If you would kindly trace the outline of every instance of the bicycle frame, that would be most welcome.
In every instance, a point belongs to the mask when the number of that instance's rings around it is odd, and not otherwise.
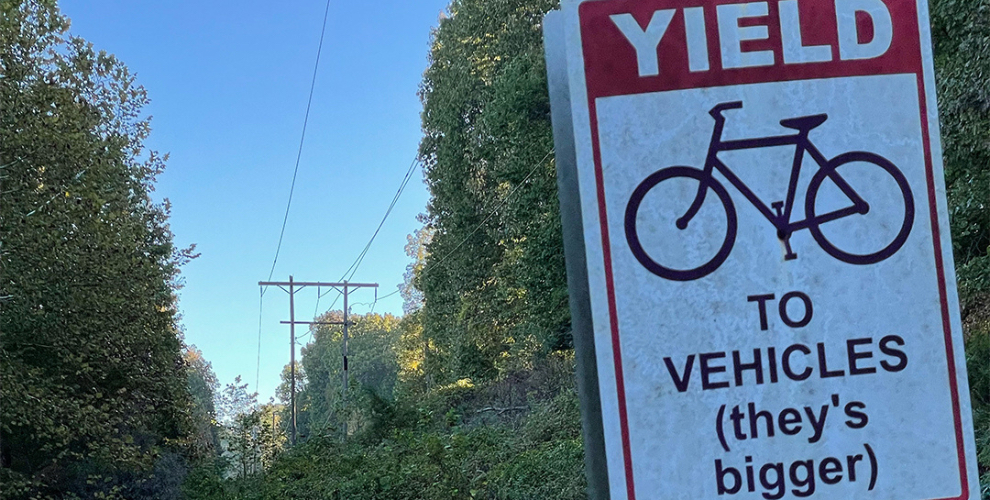
[[[704,181],[700,184],[698,194],[686,214],[676,222],[682,230],[700,209],[709,189],[709,179],[714,182],[713,173],[716,169],[746,197],[777,230],[779,238],[786,240],[795,231],[859,213],[866,213],[870,207],[849,184],[829,164],[829,160],[807,139],[811,128],[801,128],[795,134],[758,138],[723,141],[722,136],[726,119],[721,113],[728,109],[738,109],[742,107],[741,101],[718,104],[710,113],[716,121],[704,168]],[[783,203],[777,202],[767,205],[716,155],[721,152],[765,148],[779,146],[796,146],[786,199]],[[814,218],[791,222],[792,210],[802,164],[806,151],[821,169],[828,169],[826,174],[851,201],[853,206],[818,215]]]

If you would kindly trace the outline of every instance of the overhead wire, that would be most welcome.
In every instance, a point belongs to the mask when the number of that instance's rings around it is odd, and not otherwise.
[[[316,305],[313,316],[318,318],[319,307],[320,301],[322,297],[334,291],[339,291],[334,287],[324,293],[320,293],[318,288],[317,300]]]
[[[315,86],[325,33],[330,4],[330,0],[327,0],[325,10],[314,68],[309,93],[300,140],[291,183],[289,195],[278,242],[268,280],[270,280],[273,275],[277,262],[284,236],[298,172],[308,123]]]
[[[315,333],[315,329],[311,326],[307,333],[301,335],[297,337],[295,341],[297,345],[302,345],[300,346],[306,345],[301,341],[305,338],[311,336]]]
[[[408,183],[412,177],[412,174],[419,163],[418,158],[414,158],[409,167],[397,191],[389,205],[378,226],[360,254],[355,261],[345,273],[346,276],[349,271],[350,275],[345,279],[350,280],[356,273],[371,246],[379,233],[385,222],[391,213]]]
[[[323,22],[323,27],[307,106],[300,143],[293,175],[289,196],[277,247],[269,277],[273,276],[281,246],[283,240],[299,165],[312,98],[325,31],[326,22],[329,10],[329,0],[328,0]],[[417,158],[412,161],[395,194],[376,229],[367,243],[355,260],[344,273],[340,280],[344,281],[353,278],[363,261],[384,224],[391,213],[419,163]],[[538,162],[534,166],[520,183],[502,199],[496,207],[462,240],[449,252],[434,264],[429,267],[437,266],[446,261],[495,215],[529,180],[553,152],[551,148],[544,157]],[[377,302],[401,292],[397,290],[378,298],[376,289],[376,299],[371,304],[372,312]],[[259,315],[258,369],[260,374],[261,327],[260,312]],[[320,299],[326,294],[320,294],[319,289],[314,317],[318,314]],[[343,293],[337,289],[338,293],[330,307],[331,310]],[[266,288],[262,288],[260,310]],[[256,389],[258,384],[256,375]]]
[[[495,207],[482,222],[475,226],[475,228],[448,253],[435,263],[431,263],[423,267],[431,267],[438,266],[444,262],[455,253],[462,246],[496,214],[521,187],[525,185],[532,176],[555,151],[551,148],[545,156],[538,162],[534,166],[523,180],[499,202],[498,206]]]
[[[325,34],[331,0],[327,0],[325,9],[314,67],[299,144],[292,177],[289,194],[277,245],[269,275],[268,282],[272,279],[283,241],[297,177],[312,103]],[[259,389],[261,341],[262,335],[262,316],[263,297],[268,287],[261,287],[261,297],[259,307],[258,355],[256,363],[256,393]]]
[[[369,240],[358,256],[342,275],[340,281],[348,281],[353,278],[363,261],[384,224],[393,210],[416,169],[419,164],[418,158],[414,158],[410,164],[397,190],[383,216],[379,224]],[[339,291],[328,309],[332,309],[343,294]],[[319,307],[319,299],[318,297],[317,308]]]
[[[536,163],[519,184],[515,186],[481,222],[461,241],[448,253],[433,265],[441,265],[472,237],[482,227],[521,189],[552,154],[554,150],[550,149],[542,159]],[[359,255],[342,276],[341,281],[353,277],[405,188],[418,162],[414,160],[411,164],[397,191],[378,226],[367,244]],[[371,311],[373,312],[375,305],[380,301],[399,293],[401,288],[381,297],[377,297],[377,288],[375,300],[371,304]],[[338,294],[330,307],[331,309],[342,294],[338,289]],[[318,311],[320,297],[324,295],[318,289],[317,306]],[[356,303],[352,305],[367,305],[367,303]],[[311,329],[307,335],[312,335],[315,331]],[[324,425],[324,429],[329,422],[330,415]]]
[[[457,245],[439,261],[431,265],[439,265],[445,261],[457,251],[462,246],[508,202],[529,180],[538,169],[543,166],[548,158],[553,154],[554,150],[550,149],[545,156],[534,165],[520,183],[513,188],[485,218]],[[374,302],[370,303],[371,307],[369,311],[373,312],[376,304],[380,301],[399,293],[402,289],[398,289],[383,296],[375,298]],[[351,267],[354,268],[359,265],[371,243],[370,241],[362,253]],[[393,205],[398,196],[406,183],[411,172],[410,170],[404,180],[399,192],[393,200]],[[339,293],[330,307],[331,309],[341,295]],[[389,209],[386,213],[385,217],[386,219],[391,210],[391,205]],[[369,303],[356,303],[355,305],[366,305]],[[375,235],[379,232],[376,230]],[[382,227],[380,223],[379,229]],[[351,271],[350,267],[347,271]],[[350,276],[353,276],[353,271]],[[384,224],[384,217],[382,222]]]
[[[376,298],[371,304],[370,313],[373,313],[376,305],[378,302],[394,295],[400,292],[402,290],[398,289],[394,291],[381,297],[376,297]]]
[[[435,263],[431,263],[429,267],[438,266],[447,260],[495,215],[522,188],[553,153],[552,149],[533,166],[527,174],[492,210],[479,224],[447,254]],[[378,226],[370,239],[356,259],[344,273],[340,281],[353,277],[390,214],[410,179],[419,161],[414,160],[410,165],[398,189]],[[355,303],[350,305],[371,305],[370,311],[373,312],[375,307],[378,302],[400,293],[399,289],[378,298],[376,288],[376,296],[374,301],[369,303]],[[323,293],[318,290],[317,309],[314,313],[314,318],[319,308],[319,302],[322,297],[334,291],[338,292],[330,308],[334,306],[342,294],[341,290],[334,288]],[[313,333],[312,330],[302,337]]]

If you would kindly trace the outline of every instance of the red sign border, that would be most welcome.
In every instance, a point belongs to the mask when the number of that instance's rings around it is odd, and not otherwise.
[[[916,30],[913,34],[918,47],[919,64],[917,70],[910,73],[917,77],[930,218],[933,240],[934,252],[948,370],[961,489],[959,496],[931,500],[968,500],[970,496],[963,427],[951,323],[950,307],[948,301],[933,163],[925,72],[924,54],[921,50],[921,32]],[[622,449],[627,496],[629,500],[636,500],[633,472],[622,360],[612,266],[611,247],[609,233],[595,100],[606,95],[594,95],[585,81],[585,90],[587,94],[598,206],[607,294],[611,337],[621,433]],[[589,4],[599,4],[613,0],[589,0],[580,3],[579,8]],[[873,68],[879,71],[872,74],[896,74],[887,68]],[[920,14],[915,10],[915,26],[920,25]],[[813,79],[806,76],[787,80],[794,81]],[[645,92],[631,92],[627,94],[610,94],[615,95],[632,95]],[[581,69],[588,75],[588,63]],[[586,49],[582,35],[582,53]],[[768,78],[767,82],[781,80]]]

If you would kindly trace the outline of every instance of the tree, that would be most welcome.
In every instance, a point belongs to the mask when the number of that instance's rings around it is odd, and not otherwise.
[[[287,438],[282,421],[282,417],[284,410],[283,406],[272,401],[260,406],[256,410],[259,428],[256,445],[259,450],[259,457],[261,466],[267,468],[271,466],[280,452],[285,448]]]
[[[986,83],[990,70],[990,0],[932,0],[932,15],[935,65],[941,119],[947,191],[955,261],[967,340],[966,350],[979,462],[985,500],[990,493],[986,486],[990,479],[990,86]]]
[[[224,456],[232,466],[228,470],[228,474],[245,476],[250,472],[254,472],[254,466],[258,459],[256,448],[257,432],[260,425],[259,416],[256,411],[257,403],[257,393],[251,393],[247,392],[248,383],[241,383],[241,377],[237,376],[233,382],[226,385],[220,395],[219,400],[219,419],[222,424],[221,441]]]
[[[168,205],[150,201],[155,177],[164,167],[165,157],[143,146],[151,128],[141,112],[148,95],[119,60],[78,38],[67,36],[68,20],[60,14],[53,0],[0,3],[0,207],[0,296],[3,300],[0,316],[0,479],[3,498],[68,498],[99,496],[107,498],[175,498],[184,471],[183,458],[191,431],[190,402],[177,322],[175,291],[179,266],[194,254],[174,248],[168,224]]]
[[[248,383],[242,383],[242,379],[239,374],[232,383],[228,383],[224,388],[219,397],[218,412],[219,419],[222,423],[227,424],[231,423],[237,416],[249,413],[257,404],[257,393],[250,393],[247,391]]]
[[[449,382],[462,377],[492,378],[502,371],[526,367],[532,355],[571,347],[568,304],[552,147],[552,136],[541,33],[542,16],[557,4],[552,0],[511,0],[507,1],[455,0],[433,34],[430,63],[421,85],[424,136],[419,150],[431,196],[426,223],[431,235],[424,265],[416,271],[415,285],[426,297],[421,319],[425,335],[436,348],[430,353],[438,382]]]
[[[976,313],[985,321],[990,320],[990,86],[986,83],[990,70],[990,0],[933,0],[932,17],[936,76],[938,87],[947,188],[955,259],[965,314]]]
[[[427,246],[432,238],[432,232],[428,226],[423,226],[414,233],[407,236],[407,244],[404,248],[406,255],[413,260],[406,267],[403,277],[403,282],[400,286],[400,294],[403,299],[403,313],[408,314],[421,310],[424,303],[424,296],[422,292],[416,285],[416,276],[421,273],[427,257]],[[416,218],[422,222],[426,220],[425,215],[421,214]]]
[[[305,389],[309,383],[303,364],[299,361],[295,361],[296,420],[297,424],[297,438],[309,436],[309,403]],[[290,364],[283,367],[280,377],[281,382],[276,389],[276,400],[280,401],[281,413],[280,419],[285,422],[284,430],[287,434],[291,434],[292,410],[292,403],[290,395],[292,394],[292,370]]]
[[[206,361],[201,351],[194,346],[188,346],[184,353],[184,360],[187,367],[187,379],[188,389],[192,400],[191,413],[193,432],[190,443],[195,458],[204,459],[213,458],[219,452],[218,417],[216,407],[216,402],[218,398],[219,383],[210,362]]]
[[[408,312],[402,317],[399,327],[400,334],[398,344],[396,348],[399,367],[397,385],[397,391],[405,396],[427,393],[433,384],[431,370],[427,365],[429,354],[432,350],[429,341],[424,334],[421,320],[422,312],[418,310],[413,312]]]
[[[349,432],[353,432],[366,423],[353,403],[362,397],[363,392],[368,391],[388,401],[393,398],[399,371],[397,352],[400,334],[400,319],[394,316],[371,313],[363,315],[349,315],[348,319],[354,324],[349,327],[349,360],[348,364],[349,384],[348,400],[352,403],[345,409],[341,392],[343,371],[342,348],[342,327],[338,325],[321,325],[314,331],[313,341],[302,349],[301,369],[306,375],[306,385],[299,390],[297,398],[299,430],[302,435],[309,436],[335,432],[343,426],[344,421],[349,421]],[[331,311],[319,317],[318,321],[343,321],[342,311]]]

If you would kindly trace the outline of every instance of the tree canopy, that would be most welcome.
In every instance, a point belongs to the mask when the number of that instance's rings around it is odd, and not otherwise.
[[[955,259],[965,314],[976,312],[986,320],[990,317],[990,192],[990,46],[990,0],[933,0],[932,5],[933,40],[947,187]]]
[[[68,23],[52,1],[0,2],[0,236],[0,308],[0,394],[1,495],[5,498],[72,498],[102,495],[106,498],[177,497],[192,428],[189,396],[174,294],[179,266],[193,254],[175,249],[167,221],[168,204],[154,204],[150,196],[155,176],[163,170],[166,157],[144,148],[150,127],[141,110],[148,100],[145,90],[116,58],[67,33]]]
[[[522,367],[534,354],[571,348],[568,306],[552,145],[552,136],[542,43],[541,16],[555,5],[554,1],[511,0],[507,1],[455,0],[433,35],[429,66],[421,86],[424,137],[419,150],[431,196],[425,222],[432,233],[425,262],[417,274],[415,285],[425,296],[422,312],[423,334],[433,345],[425,363],[441,382],[465,377],[492,378],[502,370]]]
[[[357,401],[366,396],[392,400],[398,379],[399,367],[398,347],[400,339],[400,319],[394,316],[369,313],[362,315],[349,314],[348,344],[349,406],[345,406],[342,393],[343,361],[342,353],[343,333],[341,325],[320,325],[312,331],[312,339],[302,350],[302,357],[297,370],[297,420],[300,437],[306,438],[323,434],[337,436],[346,421],[350,426],[349,433],[368,422],[355,408]],[[279,398],[288,412],[289,380],[284,376]],[[343,322],[342,311],[332,311],[318,317],[318,321]],[[291,415],[286,414],[284,418],[287,423]]]

